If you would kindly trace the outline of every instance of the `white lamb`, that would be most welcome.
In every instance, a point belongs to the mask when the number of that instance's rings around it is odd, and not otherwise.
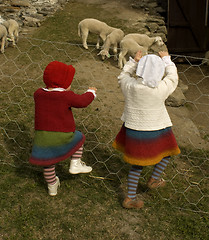
[[[205,64],[209,66],[209,51],[206,51],[204,58],[202,61],[202,64]]]
[[[164,45],[164,43],[161,37],[159,36],[154,37],[150,37],[145,34],[142,34],[135,33],[131,34],[127,34],[124,38],[132,38],[134,40],[140,45],[148,49],[154,44],[155,44],[160,47]]]
[[[120,29],[116,29],[110,33],[107,37],[105,41],[101,51],[97,54],[102,56],[102,60],[106,59],[105,58],[105,57],[109,58],[110,57],[109,50],[112,45],[113,47],[114,59],[117,60],[117,50],[118,46],[123,38],[124,36],[124,32]]]
[[[11,19],[8,20],[3,22],[2,25],[4,25],[7,29],[8,33],[8,37],[11,39],[13,47],[14,46],[15,46],[18,40],[19,32],[19,25],[15,20]]]
[[[100,39],[101,38],[103,42],[104,42],[108,34],[109,35],[113,30],[117,29],[107,25],[107,24],[96,19],[89,18],[81,21],[78,25],[78,34],[82,39],[83,47],[88,50],[87,39],[89,32],[94,33],[98,35],[98,39],[97,41],[96,48],[99,49]]]
[[[118,64],[119,68],[122,68],[124,63],[126,62],[126,60],[125,56],[129,53],[130,56],[135,56],[132,54],[135,54],[137,49],[140,50],[141,47],[142,49],[142,53],[147,54],[148,50],[152,47],[151,46],[155,44],[160,47],[164,45],[164,43],[161,37],[159,36],[154,37],[150,37],[145,34],[141,34],[133,33],[134,34],[129,34],[127,35],[122,39],[120,48],[121,48],[119,56]]]
[[[5,26],[1,24],[0,25],[0,32],[1,46],[1,53],[4,53],[4,49],[7,41],[7,30]]]
[[[147,54],[147,48],[141,46],[134,40],[130,38],[123,38],[120,44],[120,48],[121,50],[119,56],[118,62],[118,66],[121,70],[122,69],[126,62],[126,55],[130,56],[134,58],[135,54],[140,50],[141,51],[143,56]]]

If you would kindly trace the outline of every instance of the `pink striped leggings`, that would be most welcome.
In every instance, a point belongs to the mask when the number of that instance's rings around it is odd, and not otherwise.
[[[53,165],[47,166],[43,168],[43,172],[45,180],[47,183],[48,184],[52,184],[52,185],[56,183],[56,177],[55,164]],[[71,160],[76,160],[81,159],[83,152],[83,145],[71,156]]]

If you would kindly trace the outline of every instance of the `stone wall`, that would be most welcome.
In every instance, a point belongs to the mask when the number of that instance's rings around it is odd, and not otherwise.
[[[31,27],[39,27],[46,16],[51,15],[58,9],[62,7],[62,5],[69,1],[67,0],[0,0],[0,15],[2,20],[6,20],[11,18],[16,20],[19,24],[22,27],[26,26]]]
[[[143,9],[151,15],[158,15],[166,17],[167,15],[167,4],[168,0],[137,0],[133,0],[132,8],[133,7],[139,9]]]
[[[154,36],[161,36],[164,42],[167,42],[167,29],[166,25],[167,19],[167,0],[133,0],[132,6],[134,9],[138,9],[143,11],[147,16],[147,18],[146,19],[142,18],[143,19],[138,20],[138,28],[140,33],[144,33],[151,37]]]

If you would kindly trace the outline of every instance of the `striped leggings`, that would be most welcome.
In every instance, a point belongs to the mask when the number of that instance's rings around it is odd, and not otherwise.
[[[52,166],[47,166],[43,168],[43,172],[45,180],[48,183],[46,184],[50,184],[52,185],[56,183],[56,176],[55,165],[50,165]],[[83,153],[83,146],[81,146],[72,156],[72,160],[77,160],[81,158]]]
[[[129,172],[128,179],[128,197],[132,199],[135,199],[136,197],[136,193],[138,185],[139,178],[141,174],[143,167],[143,166],[132,165],[132,166]],[[170,157],[166,157],[168,158],[163,158],[159,163],[155,165],[153,170],[152,175],[151,177],[157,180],[160,179],[161,176],[166,167],[169,162]]]

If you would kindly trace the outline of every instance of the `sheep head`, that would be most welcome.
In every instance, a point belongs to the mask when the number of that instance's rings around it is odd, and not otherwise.
[[[163,46],[164,44],[164,43],[161,37],[160,36],[156,36],[158,37],[155,37],[155,43],[159,46]]]
[[[102,50],[96,55],[101,55],[102,56],[102,60],[106,59],[105,58],[105,57],[110,58],[110,55],[108,51],[106,50]]]

